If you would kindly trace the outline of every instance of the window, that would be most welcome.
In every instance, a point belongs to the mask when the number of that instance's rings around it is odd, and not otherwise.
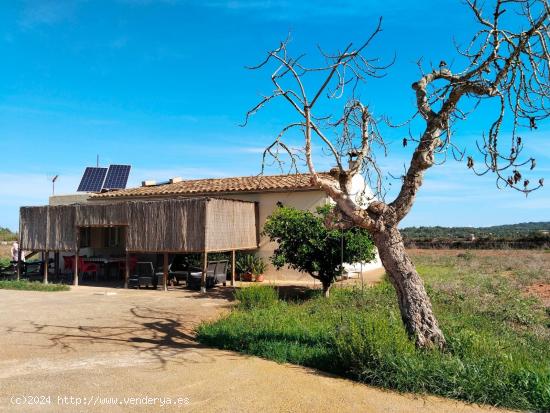
[[[80,230],[80,234],[79,236],[80,242],[79,244],[80,248],[86,248],[91,246],[91,227],[81,227]]]

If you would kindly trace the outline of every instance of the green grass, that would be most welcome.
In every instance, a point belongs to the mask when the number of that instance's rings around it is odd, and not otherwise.
[[[235,297],[239,302],[239,307],[242,309],[250,309],[269,308],[276,304],[278,297],[277,289],[254,284],[245,289],[240,289],[235,292]]]
[[[521,293],[519,287],[528,284],[535,274],[537,282],[550,278],[542,269],[519,267],[518,260],[510,259],[512,270],[508,269],[506,259],[490,257],[486,260],[474,256],[465,257],[416,258],[417,265],[426,282],[435,310],[448,341],[447,352],[418,350],[407,337],[402,325],[393,288],[386,282],[366,290],[334,288],[330,299],[324,299],[318,294],[307,300],[289,302],[273,299],[273,287],[257,287],[253,291],[246,288],[239,292],[240,304],[226,318],[201,325],[198,330],[199,340],[205,344],[255,355],[278,361],[313,367],[377,386],[408,392],[429,393],[468,401],[529,410],[550,412],[550,317],[540,302]],[[515,272],[515,276],[501,277],[499,271]]]
[[[20,290],[37,291],[51,292],[62,291],[69,291],[70,287],[66,285],[60,284],[44,284],[40,282],[31,282],[24,280],[0,280],[0,289]]]

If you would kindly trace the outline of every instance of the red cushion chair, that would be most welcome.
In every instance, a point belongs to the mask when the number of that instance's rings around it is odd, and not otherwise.
[[[97,281],[99,271],[98,268],[99,268],[97,263],[90,262],[86,262],[83,257],[79,257],[79,273],[83,274],[87,274],[94,275],[94,277]]]

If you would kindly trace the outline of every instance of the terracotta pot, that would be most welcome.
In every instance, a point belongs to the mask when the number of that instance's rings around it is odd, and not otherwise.
[[[247,273],[243,273],[241,276],[241,280],[244,281],[252,281],[254,280],[253,275],[252,273],[248,272]]]
[[[255,280],[257,282],[263,282],[264,280],[264,275],[262,274],[258,274],[260,275],[256,275]]]

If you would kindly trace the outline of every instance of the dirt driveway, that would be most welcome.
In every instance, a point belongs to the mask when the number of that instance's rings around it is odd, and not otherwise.
[[[193,340],[193,331],[199,321],[218,316],[232,305],[230,288],[211,293],[207,299],[197,293],[182,291],[144,291],[112,289],[93,287],[79,287],[69,292],[48,293],[0,290],[0,411],[15,412],[74,412],[150,411],[251,412],[293,411],[388,412],[467,412],[480,411],[479,407],[432,397],[416,397],[383,391],[346,380],[332,377],[312,370],[203,347]]]

